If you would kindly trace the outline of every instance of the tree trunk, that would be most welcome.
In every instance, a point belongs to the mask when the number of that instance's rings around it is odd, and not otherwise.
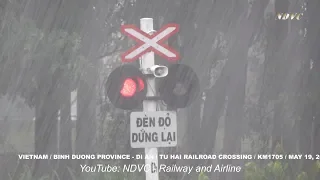
[[[87,74],[92,74],[88,78],[88,82],[81,81],[78,90],[77,103],[78,110],[76,126],[76,133],[75,152],[78,154],[88,154],[92,153],[93,149],[95,134],[95,121],[96,117],[95,110],[95,103],[96,95],[95,97],[96,89],[95,82],[97,78],[93,76],[96,73],[91,71]],[[83,160],[79,160],[76,169],[77,173],[79,173],[80,164],[85,162]]]
[[[228,98],[228,105],[226,114],[225,125],[225,133],[223,146],[223,153],[230,154],[236,154],[240,153],[241,147],[239,147],[241,140],[243,128],[243,123],[244,111],[243,107],[245,98],[245,92],[247,72],[247,57],[248,49],[251,44],[252,36],[256,35],[255,34],[255,30],[259,25],[263,16],[264,9],[268,3],[262,0],[254,1],[250,12],[249,17],[245,17],[246,13],[246,8],[243,8],[243,6],[239,5],[239,9],[236,9],[235,13],[243,12],[242,17],[238,26],[236,26],[235,31],[236,32],[235,37],[237,37],[231,48],[228,61],[226,66],[228,75],[228,90],[227,94]],[[221,173],[219,178],[220,180],[235,179],[240,180],[239,174],[229,173],[231,178],[228,178],[226,173]],[[226,165],[232,163],[232,160],[222,160],[222,164]],[[234,163],[239,163],[235,161]]]
[[[272,81],[272,85],[273,91],[272,95],[274,100],[281,100],[274,105],[275,111],[273,119],[272,144],[272,151],[274,151],[277,144],[281,144],[282,135],[284,118],[283,115],[283,105],[284,107],[283,100],[279,96],[281,92],[283,92],[284,77],[285,77],[287,67],[284,62],[286,57],[281,55],[283,54],[279,52],[285,51],[286,48],[283,45],[285,40],[287,36],[288,28],[288,22],[284,23],[280,21],[276,21],[275,26],[270,28],[275,31],[272,31],[267,38],[268,43],[269,43],[268,47],[272,47],[271,49],[267,49],[269,55],[265,60],[273,62],[271,68],[275,69],[275,77]],[[288,12],[289,2],[281,0],[275,0],[275,12]]]
[[[203,118],[201,124],[201,139],[203,151],[204,154],[209,154],[213,153],[214,148],[216,140],[216,133],[218,128],[219,120],[223,111],[225,106],[226,94],[226,82],[225,70],[224,66],[220,68],[221,73],[215,83],[206,93],[206,98],[204,103],[203,114]],[[213,57],[213,61],[215,62],[224,58],[221,53],[221,49],[218,47],[214,53]],[[209,160],[205,164],[209,166],[213,162]],[[209,78],[212,78],[210,73],[208,74]]]
[[[87,59],[87,64],[83,71],[83,76],[80,78],[79,83],[77,97],[77,114],[76,129],[75,152],[78,154],[84,154],[93,153],[94,149],[94,142],[96,134],[96,123],[97,87],[97,82],[99,75],[98,66],[99,56],[98,52],[102,41],[100,27],[98,23],[101,18],[96,13],[101,11],[97,11],[97,12],[89,8],[88,9],[88,16],[92,18],[90,22],[84,26],[83,34],[85,34],[83,39],[82,50],[85,55]],[[75,166],[76,174],[80,174],[80,165],[86,161],[80,160],[75,162]],[[92,2],[93,5],[98,5],[96,4]],[[89,164],[93,162],[88,161]]]
[[[226,92],[226,78],[224,74],[222,74],[219,78],[215,84],[206,94],[206,99],[204,104],[203,117],[201,128],[202,135],[201,142],[202,140],[204,150],[204,154],[212,154],[215,147],[216,137],[216,133],[218,128],[219,120],[223,111],[225,106]],[[209,166],[213,162],[208,160],[208,161],[204,164]]]
[[[319,140],[318,137],[319,137],[317,129],[319,116],[318,110],[319,102],[319,69],[320,65],[319,57],[320,57],[318,49],[320,38],[320,26],[316,17],[319,15],[319,11],[320,5],[319,1],[315,0],[308,0],[307,3],[306,21],[307,36],[306,43],[308,50],[308,58],[305,62],[305,69],[304,67],[305,74],[303,78],[307,80],[303,90],[305,101],[303,115],[300,126],[300,145],[301,153],[316,153],[320,152],[319,146],[317,145]],[[304,170],[309,171],[312,164],[312,162],[306,160],[304,164]],[[314,132],[309,132],[311,128]]]
[[[72,152],[72,146],[71,135],[72,131],[71,116],[71,94],[69,77],[65,76],[63,80],[61,95],[62,97],[62,101],[60,105],[60,118],[59,125],[60,129],[59,140],[59,154],[63,155],[67,155],[71,156]],[[58,160],[59,165],[58,170],[57,172],[60,179],[66,180],[70,180],[71,178],[68,168],[70,168],[71,164],[71,160],[68,159]]]
[[[52,82],[48,92],[42,92],[40,91],[47,88],[40,86],[39,90],[39,94],[38,98],[40,99],[36,105],[36,109],[35,132],[35,154],[54,154],[58,152],[57,145],[57,118],[59,107],[58,102],[57,85],[59,81],[61,72],[58,68],[54,74],[52,78]],[[55,165],[52,160],[35,160],[35,167],[33,172],[34,176],[39,177],[51,173],[50,169],[54,169]],[[42,80],[49,80],[47,77]],[[43,84],[40,80],[40,84],[44,85]],[[47,76],[43,74],[45,78]],[[43,93],[43,96],[39,95]]]

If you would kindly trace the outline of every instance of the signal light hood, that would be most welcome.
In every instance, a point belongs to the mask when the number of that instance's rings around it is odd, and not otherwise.
[[[189,66],[182,64],[174,64],[168,67],[168,75],[160,81],[159,92],[162,100],[171,108],[175,109],[180,108],[184,108],[188,106],[193,102],[196,97],[200,95],[200,87],[199,80],[196,73]]]

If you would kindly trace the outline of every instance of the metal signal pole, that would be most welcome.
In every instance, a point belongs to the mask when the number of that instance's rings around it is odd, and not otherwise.
[[[151,167],[150,171],[146,171],[146,180],[159,180],[158,163],[158,152],[157,148],[145,148],[145,156],[148,158],[145,158],[145,164],[147,167]],[[152,67],[155,63],[154,52],[151,51],[142,56],[140,62],[140,67],[144,70],[145,70]],[[151,18],[144,18],[140,19],[140,29],[145,32],[149,34],[153,32],[154,32],[153,25],[153,19]],[[156,89],[155,78],[153,77],[147,79],[147,96],[156,96]],[[143,111],[149,111],[147,112],[157,111],[157,101],[151,100],[145,100],[143,103]]]

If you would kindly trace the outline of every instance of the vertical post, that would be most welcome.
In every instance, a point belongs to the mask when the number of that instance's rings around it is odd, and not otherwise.
[[[70,109],[71,113],[70,112],[71,116],[71,122],[72,126],[71,131],[71,138],[74,139],[76,138],[76,123],[78,119],[78,112],[77,103],[78,97],[77,93],[78,91],[76,88],[76,90],[71,92],[71,111]],[[72,153],[75,153],[75,148],[76,146],[75,141],[72,141],[72,146],[71,144],[72,149]]]
[[[151,167],[151,171],[147,171],[146,174],[146,180],[159,180],[158,167],[157,169],[158,163],[158,152],[157,148],[145,148],[145,155],[149,157],[154,157],[152,158],[146,158],[145,160],[145,164],[147,167]],[[152,67],[154,64],[154,52],[149,52],[144,55],[141,58],[140,62],[140,66],[142,69],[146,69]],[[140,19],[140,29],[145,32],[147,33],[151,33],[154,29],[153,28],[153,19],[151,18],[144,18]],[[155,80],[152,76],[152,78],[147,79],[147,96],[156,96],[156,91]],[[145,100],[143,103],[143,111],[156,111],[157,105],[157,101]]]
[[[60,137],[61,133],[60,135],[61,129],[61,123],[60,125],[61,119],[61,109],[59,109],[58,113],[57,117],[58,115],[57,119],[58,123],[57,124],[57,154],[61,153],[60,152],[60,139],[61,135]]]

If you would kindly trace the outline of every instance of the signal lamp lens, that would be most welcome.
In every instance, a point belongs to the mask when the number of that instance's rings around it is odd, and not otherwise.
[[[126,97],[130,97],[134,96],[135,92],[136,94],[137,87],[136,83],[133,79],[129,78],[127,78],[126,80],[125,78],[125,82],[124,80],[123,86],[120,92],[122,96]]]
[[[105,91],[106,95],[111,103],[117,108],[125,110],[133,110],[139,108],[146,96],[146,92],[147,92],[145,87],[146,83],[146,79],[140,69],[132,65],[128,64],[124,64],[114,69],[109,75],[106,83],[105,84]]]

